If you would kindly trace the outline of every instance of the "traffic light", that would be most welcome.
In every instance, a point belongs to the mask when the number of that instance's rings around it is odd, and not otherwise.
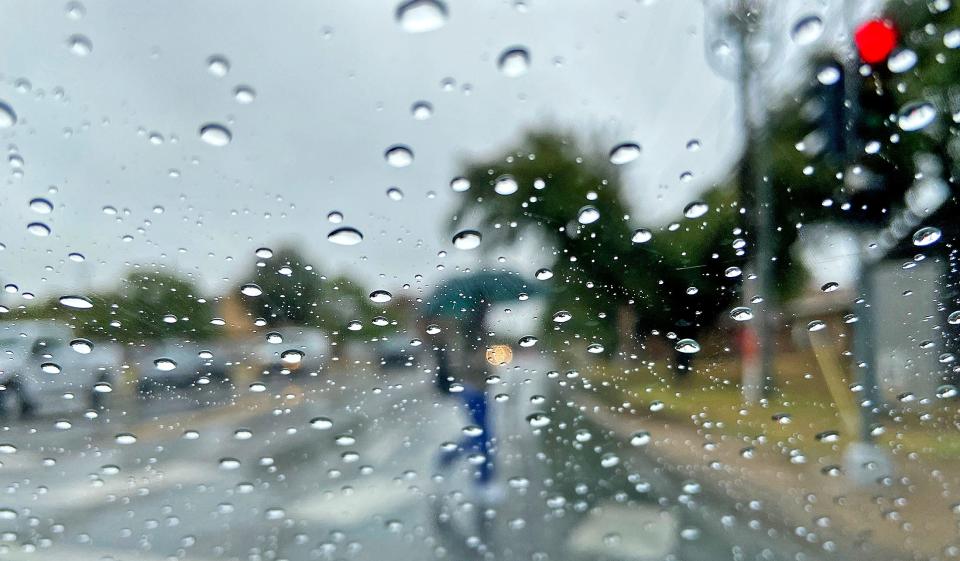
[[[861,59],[868,64],[875,64],[885,61],[897,46],[899,35],[895,26],[889,19],[878,18],[869,20],[859,26],[854,33],[854,41]]]

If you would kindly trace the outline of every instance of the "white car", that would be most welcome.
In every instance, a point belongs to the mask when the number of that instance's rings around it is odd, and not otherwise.
[[[97,344],[77,336],[72,328],[53,320],[32,320],[0,323],[0,383],[5,388],[0,394],[0,410],[5,411],[11,398],[15,399],[21,414],[26,415],[37,413],[78,409],[98,409],[104,406],[106,397],[119,377],[122,363],[122,350],[118,345],[106,343]]]

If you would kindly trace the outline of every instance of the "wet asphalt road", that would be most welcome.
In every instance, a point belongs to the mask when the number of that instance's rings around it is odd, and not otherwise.
[[[643,450],[618,440],[577,411],[575,392],[544,376],[544,369],[507,369],[494,393],[510,396],[493,404],[497,475],[492,490],[480,491],[465,458],[447,470],[437,466],[441,443],[459,440],[468,419],[457,397],[437,394],[429,374],[411,370],[339,372],[321,379],[271,381],[263,393],[223,388],[183,391],[144,401],[118,402],[99,420],[71,416],[72,428],[57,428],[57,416],[13,422],[0,436],[0,519],[0,559],[235,559],[239,560],[384,559],[522,559],[526,560],[635,559],[719,560],[839,558],[792,537],[790,530],[757,523],[745,509],[676,476]],[[550,424],[536,430],[526,419],[533,412],[545,412]],[[318,416],[332,420],[330,428],[321,422],[310,424]]]

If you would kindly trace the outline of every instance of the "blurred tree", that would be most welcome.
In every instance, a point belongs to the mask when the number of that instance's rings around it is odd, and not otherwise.
[[[524,238],[539,244],[550,258],[535,265],[551,267],[553,272],[548,299],[550,310],[544,319],[546,337],[553,337],[557,346],[600,343],[608,356],[617,351],[630,352],[638,329],[692,337],[714,321],[736,295],[736,282],[722,273],[742,260],[732,248],[737,211],[730,187],[716,187],[704,195],[709,214],[654,233],[652,242],[634,244],[629,208],[624,201],[619,170],[609,162],[605,150],[586,150],[568,135],[549,130],[531,132],[505,157],[467,164],[464,175],[473,187],[463,197],[452,217],[451,232],[468,222],[487,224],[481,249],[489,251],[511,245]],[[564,323],[553,322],[554,312],[569,311],[573,319]],[[514,189],[516,193],[501,195],[496,192]]]
[[[114,291],[95,293],[88,296],[93,305],[90,309],[78,309],[65,307],[55,298],[17,310],[15,319],[59,319],[75,327],[81,336],[125,343],[140,342],[168,338],[199,340],[207,338],[214,334],[210,304],[200,297],[196,288],[190,281],[167,272],[134,270],[126,275]]]
[[[252,316],[263,318],[268,326],[299,325],[321,328],[338,339],[368,337],[372,328],[375,332],[380,326],[373,324],[373,318],[391,306],[375,305],[362,285],[346,276],[325,277],[294,247],[282,247],[273,253],[272,257],[258,260],[252,272],[246,277],[242,284],[254,283],[263,293],[256,296],[244,295],[241,286],[236,289]],[[347,327],[355,320],[363,327],[355,332]]]

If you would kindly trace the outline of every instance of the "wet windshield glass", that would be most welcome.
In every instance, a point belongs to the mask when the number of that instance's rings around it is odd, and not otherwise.
[[[0,558],[47,560],[635,560],[944,560],[959,557],[960,443],[957,388],[960,314],[954,161],[959,155],[960,12],[951,0],[600,0],[589,2],[416,0],[156,3],[53,0],[3,3],[0,69],[0,144],[4,151],[0,213]]]

